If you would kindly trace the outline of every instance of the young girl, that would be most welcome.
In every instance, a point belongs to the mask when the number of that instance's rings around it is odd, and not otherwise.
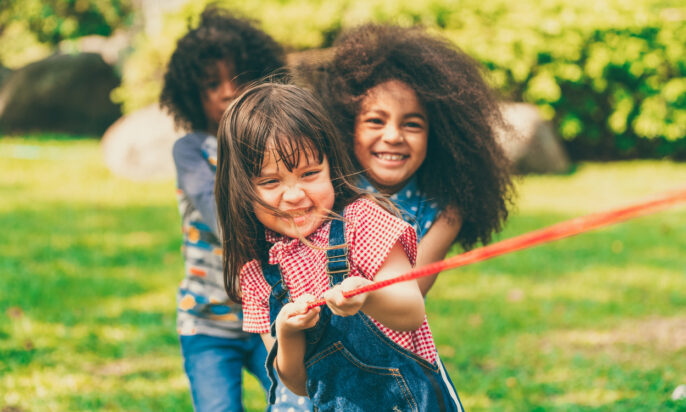
[[[225,11],[212,7],[203,12],[200,23],[180,39],[169,63],[160,100],[162,105],[173,115],[178,125],[191,131],[175,143],[173,153],[177,174],[179,208],[182,218],[184,245],[182,251],[185,263],[185,276],[178,290],[177,324],[185,370],[189,381],[195,412],[222,412],[243,411],[242,392],[243,368],[255,375],[266,389],[269,385],[269,378],[264,366],[267,354],[259,336],[243,332],[241,307],[228,299],[224,290],[221,253],[214,195],[214,187],[217,143],[216,136],[219,120],[241,86],[281,69],[284,65],[284,51],[274,40],[247,20],[236,17]],[[311,410],[309,400],[292,395],[279,398],[279,409],[304,411]]]
[[[244,331],[260,333],[271,351],[267,363],[272,379],[276,370],[281,380],[295,393],[309,396],[317,410],[370,411],[381,406],[386,410],[436,411],[440,410],[459,411],[461,407],[455,391],[438,357],[424,311],[423,298],[415,281],[405,282],[346,299],[343,292],[371,282],[396,276],[411,269],[416,257],[416,235],[411,226],[390,214],[372,199],[347,181],[351,167],[333,127],[320,103],[308,92],[291,85],[264,84],[248,90],[236,100],[222,118],[218,139],[218,164],[215,191],[224,244],[224,264],[225,284],[230,297],[244,302]],[[307,302],[322,295],[326,299],[327,307],[307,310]]]
[[[340,132],[350,153],[354,153],[357,168],[365,173],[356,183],[361,187],[387,194],[403,212],[403,217],[415,226],[419,240],[417,267],[443,259],[452,244],[456,242],[467,250],[479,242],[488,243],[493,232],[498,231],[507,217],[512,188],[509,165],[494,137],[494,126],[501,125],[502,121],[497,104],[482,78],[477,63],[446,40],[429,35],[420,29],[373,25],[365,25],[343,34],[335,43],[336,49],[334,60],[322,70],[302,66],[300,72],[314,87]],[[425,295],[435,280],[435,276],[419,279],[420,288]]]

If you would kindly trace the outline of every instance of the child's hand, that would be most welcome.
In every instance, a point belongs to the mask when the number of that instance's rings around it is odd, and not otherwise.
[[[320,307],[316,307],[309,310],[307,308],[307,303],[314,300],[313,296],[309,294],[304,294],[298,298],[293,302],[287,304],[282,308],[277,317],[276,322],[277,332],[286,333],[290,333],[299,331],[313,327],[319,319]]]
[[[369,293],[365,293],[348,298],[344,297],[342,293],[373,283],[365,278],[357,276],[347,278],[340,283],[324,293],[323,297],[326,301],[328,306],[334,314],[341,316],[349,316],[353,315],[359,311],[365,303]]]

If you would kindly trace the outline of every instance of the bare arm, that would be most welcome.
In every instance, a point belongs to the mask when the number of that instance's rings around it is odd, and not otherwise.
[[[342,316],[353,315],[359,310],[372,317],[390,329],[401,331],[412,331],[418,329],[424,321],[425,312],[424,301],[416,281],[412,280],[398,283],[370,292],[355,296],[347,299],[343,296],[343,292],[371,283],[370,281],[358,276],[349,278],[324,294],[328,305],[335,314]],[[396,243],[391,250],[387,258],[373,279],[379,281],[395,277],[413,268],[400,243]]]
[[[444,259],[450,248],[462,225],[462,220],[458,212],[454,210],[447,210],[439,215],[438,219],[434,222],[429,230],[419,243],[416,265],[418,268]],[[439,273],[416,279],[422,294],[425,296],[433,285]]]
[[[307,373],[304,365],[305,345],[305,338],[304,329],[313,327],[319,319],[320,307],[307,310],[307,302],[313,300],[312,295],[303,295],[295,302],[286,304],[279,313],[276,320],[276,335],[279,347],[274,365],[281,381],[294,393],[301,396],[307,396],[306,385]],[[262,336],[266,346],[270,349],[273,344],[273,340],[270,335]]]

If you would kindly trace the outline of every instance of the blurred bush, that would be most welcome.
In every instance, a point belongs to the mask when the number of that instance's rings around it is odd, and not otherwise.
[[[340,30],[368,21],[392,23],[407,26],[419,24],[450,39],[488,68],[491,83],[508,99],[534,103],[553,122],[574,158],[600,158],[663,157],[686,158],[686,10],[683,0],[601,0],[591,3],[566,0],[524,0],[517,2],[506,0],[369,0],[365,2],[349,0],[254,0],[249,2],[234,0],[220,0],[219,4],[258,21],[262,28],[291,50],[301,50],[329,46]],[[122,86],[115,91],[113,98],[124,105],[124,111],[131,111],[156,101],[160,90],[164,68],[178,38],[186,32],[188,26],[197,24],[198,16],[208,1],[191,1],[177,12],[167,15],[162,31],[153,38],[142,33],[135,41],[134,52],[124,64]]]
[[[131,0],[0,0],[0,62],[9,67],[17,68],[49,55],[61,41],[73,39],[88,35],[109,36],[118,28],[130,25],[132,20],[132,9]]]

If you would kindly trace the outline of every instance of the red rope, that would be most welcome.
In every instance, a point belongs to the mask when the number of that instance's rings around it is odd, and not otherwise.
[[[651,200],[630,206],[605,212],[591,214],[555,224],[551,226],[537,230],[466,252],[462,254],[412,270],[398,277],[377,282],[346,292],[344,296],[349,297],[375,290],[396,283],[415,279],[446,270],[486,260],[500,255],[527,248],[579,234],[588,231],[658,211],[677,204],[686,201],[686,188],[678,191],[666,194]],[[308,304],[308,309],[326,304],[325,299],[319,299]]]

